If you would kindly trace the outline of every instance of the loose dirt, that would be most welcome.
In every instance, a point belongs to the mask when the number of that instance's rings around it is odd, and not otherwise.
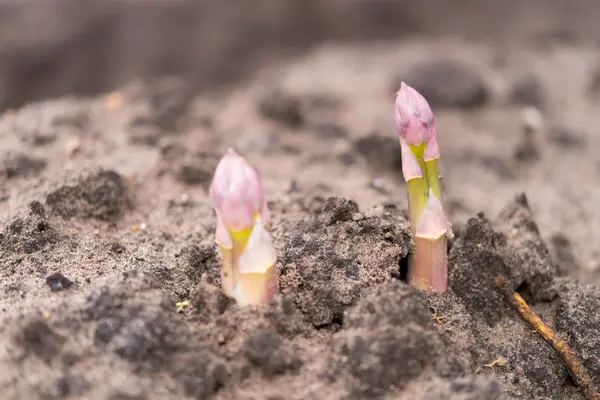
[[[25,100],[11,94],[0,123],[0,386],[4,399],[434,399],[583,399],[557,354],[507,304],[494,288],[494,278],[501,274],[563,338],[570,342],[600,387],[600,222],[600,175],[597,71],[599,58],[595,43],[564,36],[517,41],[508,32],[502,40],[479,40],[433,35],[390,40],[312,45],[293,57],[275,58],[242,78],[209,90],[191,86],[185,78],[137,79],[112,87],[107,83],[96,95],[65,95],[48,87]],[[260,170],[269,202],[282,294],[265,307],[241,309],[219,291],[218,262],[214,245],[214,216],[207,192],[217,161],[232,146]],[[449,243],[449,290],[443,294],[424,295],[404,283],[406,260],[412,245],[393,112],[394,93],[402,79],[422,92],[434,108],[439,135],[444,191],[455,238]]]

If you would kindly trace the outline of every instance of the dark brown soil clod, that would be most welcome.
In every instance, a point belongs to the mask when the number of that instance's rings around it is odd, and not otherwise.
[[[57,291],[62,291],[70,288],[74,283],[59,272],[53,274],[46,277],[46,284],[50,287],[52,291],[56,292]]]
[[[47,195],[46,202],[52,212],[64,218],[82,217],[83,218],[94,218],[109,221],[114,220],[120,216],[125,210],[128,204],[126,194],[126,186],[122,177],[117,173],[113,171],[102,171],[93,174],[72,186],[64,186]]]
[[[274,91],[265,96],[263,100],[260,102],[258,110],[262,116],[268,119],[282,123],[290,127],[296,128],[301,126],[304,122],[304,117],[301,110],[301,104],[299,100],[287,94],[278,91]]]

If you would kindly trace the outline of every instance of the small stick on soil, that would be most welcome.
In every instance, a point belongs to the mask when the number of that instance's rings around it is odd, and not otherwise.
[[[545,341],[549,343],[561,357],[563,361],[575,382],[582,390],[588,400],[600,400],[600,393],[595,390],[593,381],[583,365],[567,342],[559,338],[553,330],[541,320],[519,294],[513,291],[508,287],[504,278],[499,276],[495,280],[496,287],[511,305],[513,309],[539,333]]]

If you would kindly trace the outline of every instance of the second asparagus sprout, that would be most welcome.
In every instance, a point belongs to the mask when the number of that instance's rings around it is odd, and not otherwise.
[[[395,107],[395,119],[401,147],[402,169],[407,186],[410,220],[415,244],[415,248],[411,255],[408,276],[410,284],[422,290],[444,292],[447,287],[447,245],[448,221],[442,205],[443,200],[438,162],[440,155],[433,113],[426,99],[413,88],[402,82],[396,98]]]

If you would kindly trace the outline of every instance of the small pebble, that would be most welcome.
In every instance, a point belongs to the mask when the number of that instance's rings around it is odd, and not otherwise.
[[[540,111],[535,107],[530,106],[523,108],[522,113],[522,117],[523,123],[526,129],[534,131],[538,131],[542,128],[544,120],[542,115]]]
[[[225,343],[226,341],[226,337],[225,339],[224,335],[220,334],[217,337],[217,342],[221,345]]]
[[[64,150],[65,153],[68,158],[72,158],[78,153],[81,148],[81,141],[78,137],[74,137],[72,138],[71,138],[65,143]]]
[[[372,184],[373,188],[378,189],[376,190],[381,190],[385,189],[385,185],[383,179],[379,178],[375,178],[372,180]]]

